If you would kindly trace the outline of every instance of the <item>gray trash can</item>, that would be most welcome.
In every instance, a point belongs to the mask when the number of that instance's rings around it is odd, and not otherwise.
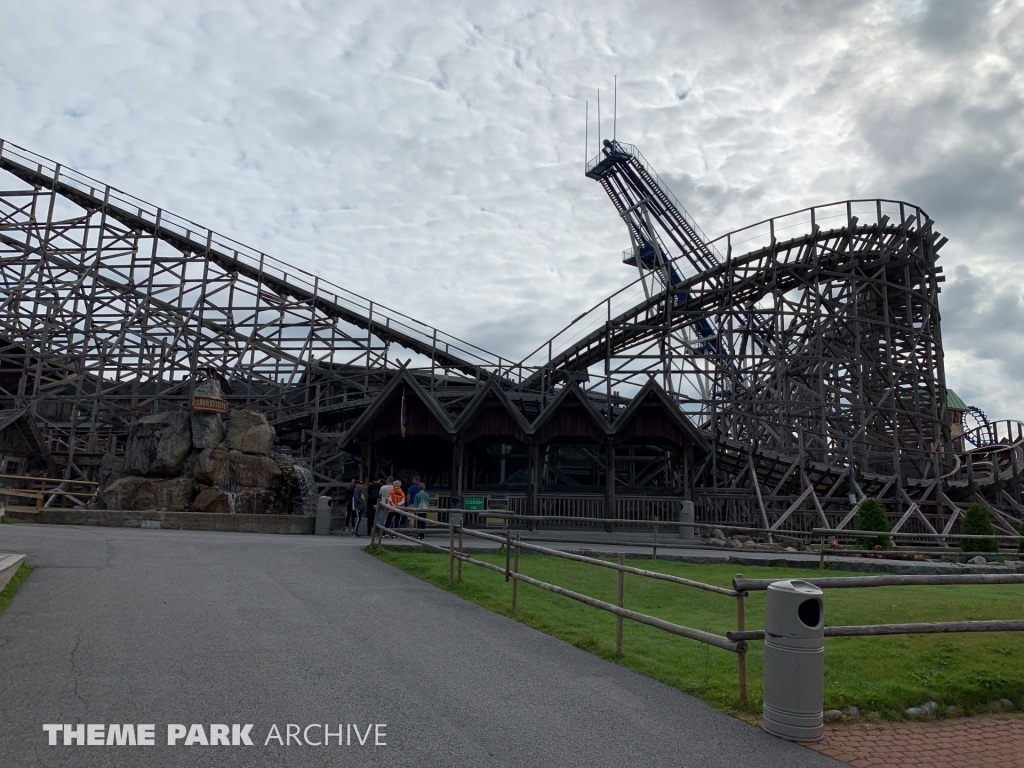
[[[680,523],[684,523],[693,524],[695,519],[694,505],[693,501],[685,500],[681,502],[678,514]],[[691,525],[680,525],[679,530],[679,535],[681,539],[688,540],[697,540],[696,529]]]
[[[823,736],[824,634],[822,591],[811,583],[796,580],[774,582],[768,587],[766,604],[763,694],[763,729],[769,733],[787,740],[805,742],[820,740]]]
[[[315,522],[315,527],[314,531],[315,535],[326,535],[330,532],[332,516],[332,499],[328,496],[321,496],[318,498]]]

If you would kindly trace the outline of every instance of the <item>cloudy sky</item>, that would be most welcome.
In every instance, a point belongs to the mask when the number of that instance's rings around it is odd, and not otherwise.
[[[1024,418],[1024,245],[1024,3],[946,0],[873,2],[527,2],[488,3],[189,0],[44,0],[5,4],[0,59],[0,136],[508,357],[520,357],[586,308],[635,277],[618,259],[629,238],[600,187],[583,176],[585,102],[602,90],[602,130],[609,133],[612,81],[618,75],[618,138],[637,144],[710,236],[797,208],[853,197],[901,198],[924,207],[950,241],[941,254],[948,278],[941,301],[947,378],[963,398],[996,416]]]

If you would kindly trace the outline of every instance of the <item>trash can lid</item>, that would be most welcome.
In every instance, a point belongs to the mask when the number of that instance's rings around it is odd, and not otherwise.
[[[804,596],[823,596],[822,590],[812,583],[800,580],[783,580],[771,583],[768,587],[769,590],[791,593],[800,594]]]

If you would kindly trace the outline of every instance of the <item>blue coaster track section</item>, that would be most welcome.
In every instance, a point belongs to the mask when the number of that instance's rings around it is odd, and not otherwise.
[[[724,259],[661,178],[634,145],[606,139],[599,154],[586,164],[586,176],[600,183],[628,228],[633,246],[623,254],[624,263],[653,272],[665,287],[668,295],[674,294],[673,308],[683,307],[688,298],[685,292],[672,290],[682,281],[680,256],[697,273],[707,272],[721,265]],[[694,350],[697,354],[716,355],[721,354],[719,334],[709,319],[701,318],[695,324],[701,340]]]

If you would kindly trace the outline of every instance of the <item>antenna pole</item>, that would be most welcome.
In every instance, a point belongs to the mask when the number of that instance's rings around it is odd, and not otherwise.
[[[598,88],[597,95],[598,119],[598,155],[600,155],[601,147],[601,125],[600,96],[600,91]]]
[[[586,170],[586,166],[589,160],[589,102],[587,100],[585,110],[585,151],[585,172]]]
[[[617,74],[614,80],[613,112],[613,142],[615,142],[617,135]]]

